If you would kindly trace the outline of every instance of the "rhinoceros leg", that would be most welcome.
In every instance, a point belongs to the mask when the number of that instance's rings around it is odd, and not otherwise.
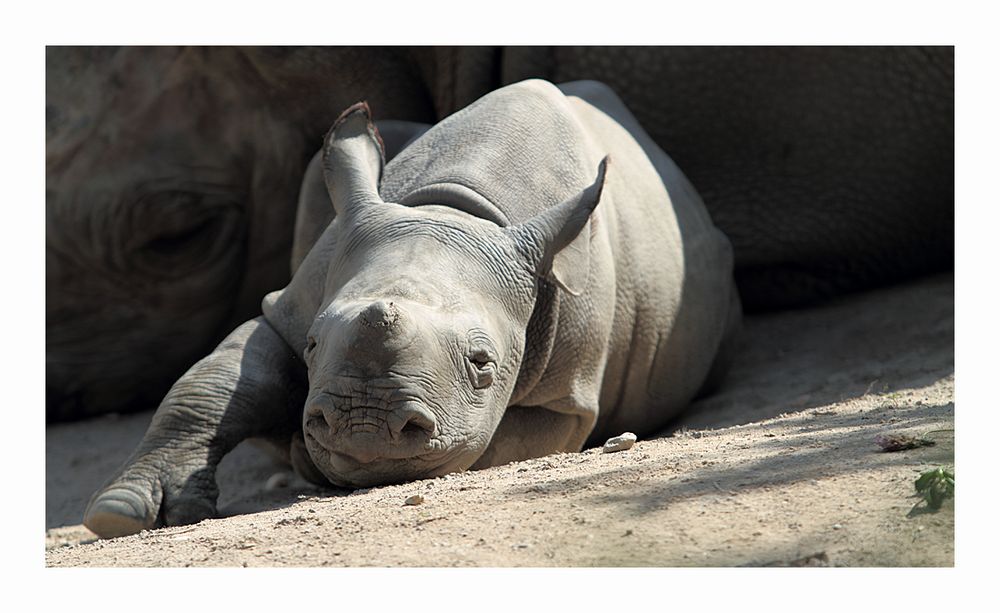
[[[261,316],[244,324],[233,332],[208,356],[197,363],[175,383],[157,410],[141,444],[119,471],[91,500],[85,513],[84,524],[99,536],[112,537],[130,534],[161,525],[193,523],[215,515],[218,490],[215,480],[216,467],[223,457],[245,438],[258,437],[290,439],[301,427],[301,413],[307,388],[305,366]]]

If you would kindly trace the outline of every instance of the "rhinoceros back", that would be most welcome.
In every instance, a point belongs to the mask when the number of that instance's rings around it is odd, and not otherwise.
[[[435,204],[432,186],[457,186],[474,199],[476,195],[494,208],[485,215],[503,225],[519,223],[575,194],[592,182],[601,155],[588,140],[586,131],[577,121],[565,96],[553,85],[543,81],[531,80],[496,90],[464,109],[444,119],[404,150],[386,166],[380,192],[383,200],[411,205]],[[426,198],[413,197],[414,193],[429,194]]]

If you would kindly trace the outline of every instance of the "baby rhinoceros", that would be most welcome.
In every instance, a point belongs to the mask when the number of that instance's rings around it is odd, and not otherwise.
[[[436,476],[581,448],[623,431],[646,434],[660,428],[723,373],[741,318],[728,241],[713,225],[698,194],[673,162],[656,146],[613,92],[596,82],[552,83],[533,79],[499,89],[429,129],[386,164],[381,136],[363,102],[346,109],[327,134],[322,151],[322,174],[335,217],[321,234],[300,219],[297,231],[319,236],[287,287],[264,298],[263,315],[242,325],[176,382],[163,401],[139,447],[112,480],[92,498],[83,523],[100,536],[113,537],[157,526],[195,522],[216,514],[216,465],[238,442],[261,437],[284,446],[293,467],[310,481],[347,487],[365,487]]]

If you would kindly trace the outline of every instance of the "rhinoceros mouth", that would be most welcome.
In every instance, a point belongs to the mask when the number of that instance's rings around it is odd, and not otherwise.
[[[368,487],[398,483],[425,478],[431,478],[460,470],[460,449],[448,449],[439,441],[428,442],[421,446],[420,452],[412,456],[392,451],[392,447],[375,446],[370,449],[371,456],[359,458],[356,447],[350,454],[338,450],[338,445],[327,446],[307,430],[305,436],[306,448],[316,466],[332,484],[345,487]]]
[[[359,464],[366,464],[376,460],[383,460],[431,462],[438,461],[447,451],[442,449],[442,445],[416,433],[401,440],[391,440],[386,437],[381,429],[373,429],[366,427],[343,432],[338,436],[329,436],[323,426],[311,427],[307,426],[304,431],[305,439],[324,451],[348,458]]]

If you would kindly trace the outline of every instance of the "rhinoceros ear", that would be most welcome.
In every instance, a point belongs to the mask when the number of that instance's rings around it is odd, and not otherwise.
[[[545,277],[553,281],[564,290],[573,295],[578,295],[585,289],[589,274],[589,232],[585,231],[591,214],[600,201],[611,156],[606,156],[599,165],[597,177],[594,183],[576,195],[520,224],[509,229],[519,250],[538,276]]]
[[[328,132],[324,140],[322,159],[324,180],[337,215],[342,215],[353,209],[374,203],[382,203],[379,191],[385,161],[384,144],[371,118],[371,112],[366,102],[359,102],[346,109],[338,118]]]

